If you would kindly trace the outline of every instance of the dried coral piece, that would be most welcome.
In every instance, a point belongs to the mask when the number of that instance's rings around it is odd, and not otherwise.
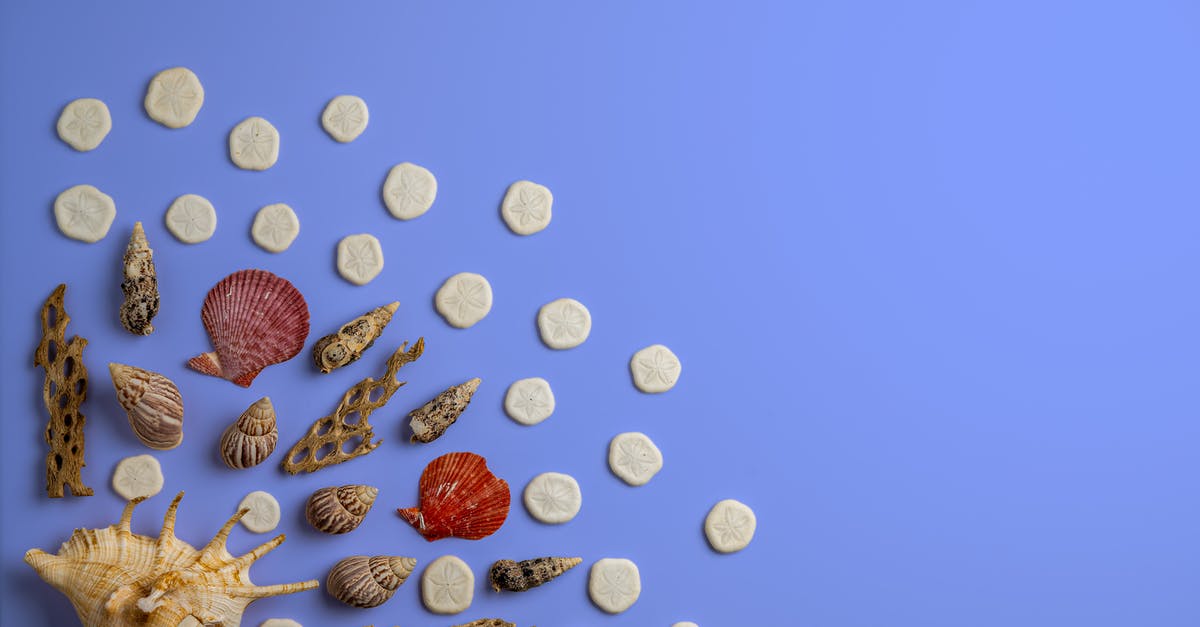
[[[373,428],[368,421],[370,414],[384,405],[404,383],[394,378],[401,367],[418,359],[424,351],[424,341],[422,336],[410,350],[407,342],[401,345],[388,360],[384,376],[378,381],[370,377],[363,379],[347,391],[333,414],[318,419],[310,428],[307,434],[289,450],[283,462],[283,467],[288,473],[311,472],[369,453],[383,441],[373,441]],[[357,443],[350,452],[344,450],[343,445],[353,440]],[[347,418],[352,416],[357,418],[348,423]]]
[[[244,469],[257,465],[266,459],[274,450],[278,439],[278,432],[275,411],[269,397],[263,397],[246,409],[234,423],[229,426],[223,434],[220,443],[221,458],[227,466],[234,469]]]
[[[476,540],[489,536],[499,529],[506,519],[511,504],[508,483],[489,472],[484,457],[470,452],[456,452],[437,457],[424,470],[419,483],[420,505],[416,508],[399,509],[398,514],[429,541],[450,537]]]
[[[382,604],[392,597],[398,587],[403,584],[415,568],[416,562],[414,558],[394,556],[359,556],[343,558],[330,570],[326,582],[327,591],[340,601],[354,607],[365,608],[375,607]]]
[[[361,485],[344,485],[339,487],[330,487],[322,488],[314,492],[307,501],[305,511],[307,521],[317,530],[331,534],[343,534],[353,530],[363,521],[373,505],[378,494],[378,489],[371,486]]]
[[[548,582],[581,563],[581,558],[542,557],[518,562],[511,560],[500,560],[494,563],[489,572],[492,588],[498,592],[502,590],[517,592],[525,591]]]
[[[265,367],[291,359],[303,349],[309,330],[309,310],[301,293],[287,280],[265,270],[242,270],[233,273],[221,280],[208,292],[201,310],[202,320],[215,350],[190,359],[187,365],[200,372],[227,379],[246,388]]]
[[[387,305],[376,308],[343,325],[337,332],[326,336],[317,341],[313,348],[314,363],[323,374],[357,361],[380,335],[392,318],[399,305],[398,301]]]
[[[478,619],[469,623],[465,623],[453,627],[518,627],[515,623],[508,622],[497,618],[491,618],[487,619]]]
[[[458,418],[466,409],[481,380],[474,378],[445,390],[428,403],[409,414],[413,442],[429,443],[440,437]]]
[[[135,223],[123,260],[124,270],[124,279],[121,285],[124,298],[120,311],[120,319],[123,327],[134,335],[149,335],[155,330],[151,322],[159,310],[159,297],[153,251],[149,246],[141,222]]]
[[[246,605],[257,599],[309,590],[319,586],[316,580],[259,587],[250,581],[248,570],[260,558],[281,544],[286,537],[282,534],[239,557],[230,556],[225,543],[233,527],[246,512],[242,510],[229,519],[207,545],[199,550],[175,537],[174,528],[182,492],[175,497],[166,513],[162,529],[157,538],[132,533],[129,527],[134,507],[144,499],[139,498],[128,502],[118,523],[102,529],[77,529],[55,556],[34,548],[25,553],[25,562],[35,569],[41,578],[67,596],[85,627],[176,627],[190,615],[207,625],[238,625]]]
[[[65,284],[60,284],[46,300],[41,313],[42,338],[35,352],[34,365],[44,368],[43,399],[50,417],[45,429],[44,438],[50,449],[46,457],[46,488],[49,498],[61,498],[64,494],[64,486],[68,486],[74,496],[92,496],[94,491],[82,482],[81,469],[84,465],[84,434],[85,416],[79,411],[87,392],[87,370],[82,359],[82,352],[89,341],[77,336],[66,342],[65,331],[70,319],[64,308]]]
[[[182,398],[176,385],[166,377],[158,373],[127,365],[110,363],[109,368],[118,401],[126,411],[130,425],[138,439],[147,446],[159,450],[169,450],[179,445],[183,438],[183,409]]]

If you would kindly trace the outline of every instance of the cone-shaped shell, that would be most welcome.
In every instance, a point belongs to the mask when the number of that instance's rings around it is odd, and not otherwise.
[[[125,410],[134,433],[142,443],[151,448],[165,450],[176,448],[183,440],[183,406],[180,392],[174,383],[161,374],[128,365],[110,363],[109,368],[118,401]]]
[[[498,592],[502,590],[517,592],[528,590],[548,582],[581,563],[581,558],[543,557],[523,561],[501,560],[494,563],[488,573],[493,589]]]
[[[343,325],[337,332],[326,336],[317,341],[313,348],[313,360],[318,369],[324,374],[358,360],[380,335],[392,318],[399,305],[398,301],[376,308]]]
[[[264,461],[274,450],[278,440],[278,434],[275,411],[269,397],[263,397],[246,409],[236,421],[227,428],[223,434],[220,443],[221,456],[226,465],[235,469],[242,469],[252,467]]]
[[[374,503],[378,493],[377,488],[364,485],[346,485],[338,487],[330,487],[322,488],[313,493],[308,500],[305,509],[306,519],[317,530],[331,534],[342,534],[353,530],[362,522]]]
[[[399,516],[409,523],[429,541],[450,537],[475,540],[487,537],[499,529],[506,519],[510,505],[510,491],[507,483],[490,472],[483,457],[470,452],[455,452],[436,458],[423,471],[419,485],[420,507],[398,510]]]
[[[127,504],[118,523],[103,529],[77,529],[55,556],[33,548],[25,554],[25,562],[35,569],[41,578],[67,596],[85,627],[176,627],[188,616],[200,617],[207,625],[238,625],[247,605],[257,599],[313,589],[319,585],[316,580],[268,586],[256,586],[250,580],[248,572],[253,563],[282,543],[285,536],[280,535],[240,557],[229,555],[225,543],[231,529],[247,511],[241,511],[226,522],[209,544],[199,550],[173,536],[177,509],[182,496],[180,492],[168,509],[158,538],[130,533],[130,524],[133,508],[144,499],[135,499]]]
[[[336,563],[329,573],[326,582],[327,591],[333,596],[347,605],[362,608],[376,607],[387,601],[414,570],[416,563],[414,558],[391,556],[352,556],[343,559]]]
[[[120,320],[125,329],[135,335],[150,335],[154,329],[151,321],[159,311],[159,294],[152,250],[149,246],[141,222],[136,222],[123,258],[124,278],[121,287],[124,296],[124,300],[120,309]]]
[[[465,623],[453,627],[517,627],[516,624],[496,618],[488,618],[486,619],[478,619],[469,623]]]
[[[263,368],[292,358],[302,350],[309,331],[309,311],[303,296],[290,282],[265,270],[240,270],[224,278],[209,291],[202,306],[201,317],[215,351],[189,359],[188,366],[198,371],[227,379],[243,387],[248,387]]]
[[[429,443],[440,437],[458,418],[466,409],[481,380],[474,378],[445,390],[423,406],[409,413],[413,442]]]

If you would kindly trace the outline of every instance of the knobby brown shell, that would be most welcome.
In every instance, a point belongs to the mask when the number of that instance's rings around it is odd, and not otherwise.
[[[337,332],[326,336],[317,341],[313,348],[313,359],[316,366],[323,374],[357,361],[381,334],[392,318],[399,305],[398,301],[376,308],[343,325]]]
[[[136,222],[123,258],[123,280],[121,286],[124,298],[120,311],[120,320],[124,328],[134,335],[150,335],[154,329],[151,321],[159,312],[160,300],[152,249],[149,246],[141,222]]]
[[[582,562],[581,558],[543,557],[523,561],[499,560],[492,565],[489,575],[493,589],[498,592],[502,590],[517,592],[525,591],[551,581]]]
[[[410,425],[413,432],[412,442],[430,443],[440,437],[458,418],[465,411],[481,381],[479,378],[474,378],[452,387],[442,392],[423,406],[409,413]]]

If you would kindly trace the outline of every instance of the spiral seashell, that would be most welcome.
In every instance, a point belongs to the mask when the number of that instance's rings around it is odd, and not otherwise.
[[[506,559],[495,562],[489,572],[492,588],[498,592],[502,590],[517,592],[525,591],[551,581],[582,562],[582,558],[542,557],[518,562]]]
[[[336,563],[330,571],[326,581],[326,587],[330,594],[347,605],[362,608],[376,607],[387,601],[414,570],[416,563],[415,558],[392,556],[360,556],[346,557]]]
[[[491,618],[489,619],[478,619],[469,623],[465,623],[453,627],[517,627],[516,624],[496,618]]]
[[[447,389],[423,406],[409,413],[410,427],[413,432],[411,442],[429,443],[440,437],[460,416],[466,409],[481,381],[477,377]]]
[[[234,469],[243,469],[255,466],[262,462],[273,452],[278,440],[278,432],[276,424],[276,414],[269,397],[263,397],[246,409],[237,420],[226,429],[222,436],[220,443],[221,457],[227,466]]]
[[[160,305],[160,299],[152,250],[149,246],[141,222],[136,222],[123,258],[124,278],[121,286],[124,296],[124,300],[120,309],[120,320],[125,329],[135,335],[150,335],[154,329],[151,320],[157,315]]]
[[[362,522],[374,504],[379,489],[370,486],[362,485],[345,485],[338,487],[327,487],[318,490],[311,495],[307,502],[305,512],[307,521],[317,530],[331,534],[342,534],[353,530]]]
[[[174,383],[161,374],[135,367],[111,362],[109,368],[118,401],[125,410],[134,433],[143,444],[156,450],[169,450],[179,445],[183,438],[183,407],[180,392]]]
[[[317,341],[313,348],[313,360],[320,372],[327,373],[358,360],[380,335],[391,320],[399,305],[398,301],[376,308],[343,325],[337,332],[326,336]]]

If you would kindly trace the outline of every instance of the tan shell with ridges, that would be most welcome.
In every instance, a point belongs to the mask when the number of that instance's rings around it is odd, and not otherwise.
[[[378,489],[368,485],[345,485],[338,487],[328,487],[319,489],[311,495],[306,504],[305,513],[307,520],[316,530],[331,534],[342,534],[353,530],[362,522],[374,503],[378,494]]]
[[[278,434],[275,411],[269,397],[263,397],[246,409],[235,422],[228,427],[223,434],[220,442],[221,458],[227,466],[234,469],[242,469],[252,467],[261,463],[273,452],[278,440]]]
[[[415,558],[392,556],[359,556],[344,557],[330,571],[326,581],[327,591],[333,596],[347,605],[362,608],[376,607],[387,601],[414,570],[416,563]]]
[[[173,449],[181,443],[183,438],[183,408],[181,395],[174,383],[161,374],[128,365],[110,363],[109,368],[118,401],[125,410],[134,433],[142,443],[151,448],[162,450]]]
[[[358,360],[380,335],[391,320],[399,305],[398,301],[376,308],[341,326],[337,332],[323,337],[313,345],[313,360],[318,369],[324,374]]]

